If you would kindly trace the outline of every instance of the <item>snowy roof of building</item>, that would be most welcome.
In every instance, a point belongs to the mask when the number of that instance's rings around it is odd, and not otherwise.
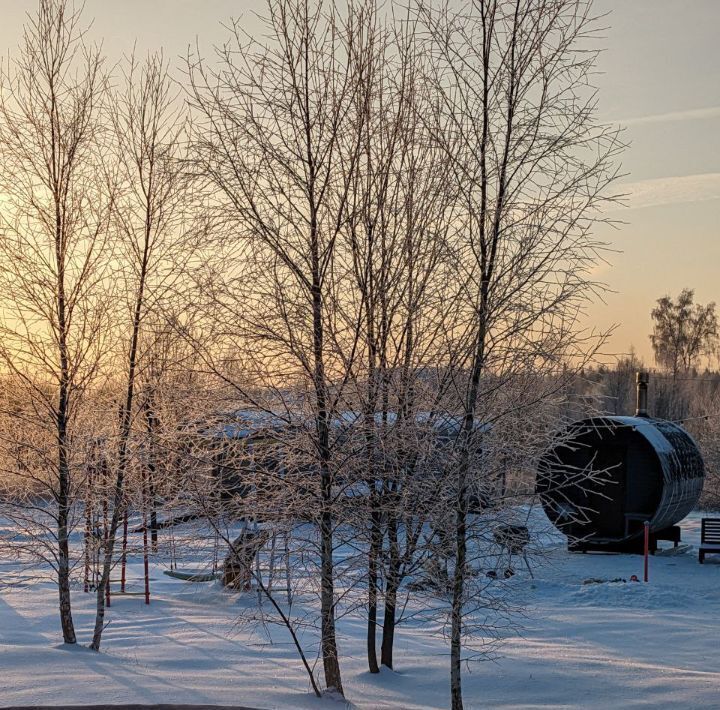
[[[284,416],[257,409],[240,409],[220,416],[216,425],[203,430],[205,434],[214,437],[234,439],[242,439],[283,430],[293,426],[298,426],[303,422],[303,415],[290,413]],[[439,414],[431,412],[419,412],[413,417],[417,425],[427,425],[437,432],[445,436],[451,436],[459,433],[463,420],[462,416]],[[336,415],[331,421],[331,426],[336,429],[349,428],[364,422],[364,413],[348,410]],[[397,412],[386,412],[373,415],[377,426],[385,424],[392,426],[398,421]],[[491,424],[475,421],[474,431],[490,431]],[[309,421],[306,415],[304,421]]]

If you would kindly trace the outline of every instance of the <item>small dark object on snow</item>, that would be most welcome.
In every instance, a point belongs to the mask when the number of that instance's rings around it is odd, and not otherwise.
[[[706,554],[720,554],[720,518],[703,518],[701,521],[701,543],[699,549],[699,563],[703,565]]]
[[[486,577],[490,578],[491,579],[496,579],[497,577],[497,572],[494,570],[488,570],[486,573]]]
[[[530,540],[530,534],[527,526],[521,525],[504,525],[498,527],[493,533],[495,542],[505,548],[511,557],[514,555],[521,555],[531,577],[534,578],[525,550]],[[511,575],[505,575],[506,580]]]
[[[508,568],[504,571],[504,575],[503,575],[505,579],[509,579],[510,577],[514,576],[515,572],[512,568]]]
[[[504,525],[497,528],[493,533],[494,540],[499,544],[507,548],[511,554],[522,554],[529,541],[529,532],[527,526],[517,525]]]
[[[626,583],[626,579],[618,577],[613,579],[591,578],[586,579],[583,581],[583,585],[597,584],[606,583]]]

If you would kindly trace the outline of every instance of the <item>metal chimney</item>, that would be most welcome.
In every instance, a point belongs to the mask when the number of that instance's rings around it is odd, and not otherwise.
[[[649,372],[638,372],[636,376],[637,392],[637,400],[636,417],[648,417],[648,392]]]

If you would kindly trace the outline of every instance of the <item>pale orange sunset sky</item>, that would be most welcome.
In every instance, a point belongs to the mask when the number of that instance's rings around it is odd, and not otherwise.
[[[631,194],[628,208],[612,214],[628,223],[617,230],[603,230],[602,235],[618,252],[611,255],[611,265],[598,271],[614,292],[591,308],[589,320],[600,327],[619,324],[607,350],[616,353],[626,352],[631,344],[649,360],[650,310],[656,298],[667,293],[675,295],[685,286],[695,288],[698,301],[720,300],[720,239],[720,58],[717,38],[720,34],[720,0],[596,0],[597,12],[610,12],[599,77],[601,117],[626,126],[626,138],[631,144],[623,159],[625,189]],[[103,41],[109,57],[116,59],[131,49],[135,39],[141,51],[163,46],[169,56],[181,55],[197,37],[206,56],[227,34],[221,23],[232,16],[242,16],[249,32],[259,25],[252,13],[263,10],[263,0],[85,0],[86,19],[95,19],[90,35]],[[15,50],[25,13],[36,8],[35,0],[1,0],[0,48],[4,55]]]

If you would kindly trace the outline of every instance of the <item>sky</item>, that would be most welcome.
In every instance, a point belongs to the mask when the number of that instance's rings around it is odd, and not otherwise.
[[[605,349],[608,354],[625,354],[631,346],[649,362],[652,358],[649,336],[652,327],[650,313],[656,299],[664,295],[677,295],[683,287],[694,288],[697,302],[720,301],[720,282],[717,277],[720,260],[720,57],[716,47],[720,18],[720,0],[595,0],[596,11],[607,14],[604,50],[599,62],[600,118],[623,124],[628,148],[623,158],[622,192],[629,192],[629,206],[610,215],[624,223],[618,229],[602,228],[598,234],[610,245],[609,264],[601,266],[595,274],[610,288],[603,301],[592,304],[587,315],[587,324],[601,329],[617,326]],[[94,18],[90,36],[103,41],[107,55],[117,60],[136,43],[139,52],[162,47],[169,57],[182,56],[197,40],[205,56],[228,34],[221,24],[239,16],[249,32],[260,27],[254,13],[263,11],[263,0],[85,0],[86,19]],[[36,8],[36,0],[1,0],[0,50],[4,56],[16,46],[26,12]]]

